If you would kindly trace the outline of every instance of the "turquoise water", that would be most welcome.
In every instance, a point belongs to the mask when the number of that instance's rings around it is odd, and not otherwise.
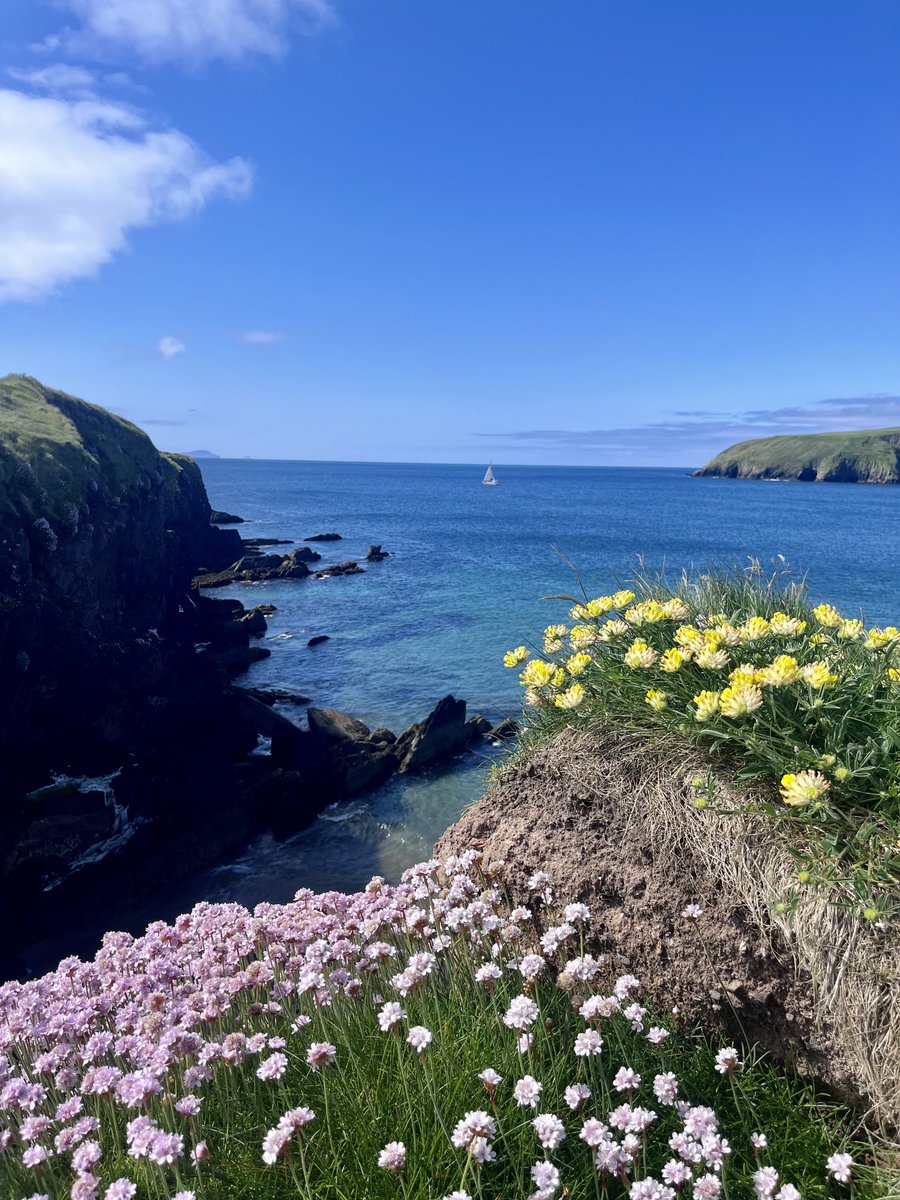
[[[568,604],[541,597],[579,592],[579,574],[589,595],[604,592],[635,568],[639,554],[651,568],[746,563],[751,556],[779,568],[778,554],[807,578],[813,595],[879,624],[900,619],[900,488],[698,479],[674,469],[495,467],[500,487],[481,486],[482,466],[207,460],[201,464],[212,507],[239,513],[250,522],[239,527],[244,536],[297,538],[336,529],[345,540],[320,545],[324,563],[363,556],[369,543],[381,543],[392,556],[358,576],[241,586],[214,594],[238,596],[248,607],[265,601],[279,607],[267,634],[272,657],[254,667],[239,683],[283,686],[310,695],[314,703],[355,713],[368,723],[399,729],[420,718],[448,691],[466,699],[472,711],[517,713],[521,701],[516,675],[500,665],[504,649],[537,636],[547,624],[564,619]],[[481,790],[492,751],[452,772],[408,782],[396,780],[368,798],[329,811],[309,830],[283,843],[261,838],[240,861],[223,867],[196,883],[196,897],[277,900],[299,887],[360,887],[374,871],[393,878],[428,852],[431,842]],[[324,632],[331,641],[308,649],[308,638]]]

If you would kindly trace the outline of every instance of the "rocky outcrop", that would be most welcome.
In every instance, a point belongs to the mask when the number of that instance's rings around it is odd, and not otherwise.
[[[399,759],[399,772],[406,773],[421,771],[434,763],[445,759],[462,748],[467,743],[466,722],[466,702],[449,695],[441,700],[425,721],[406,730],[398,739],[395,749]]]
[[[239,516],[218,510],[213,510],[210,514],[210,522],[215,525],[232,524],[240,524],[245,523],[245,519]]]
[[[306,542],[325,542],[342,540],[342,535],[335,532],[325,532],[310,536],[303,539]]]
[[[308,577],[311,573],[307,564],[321,560],[321,556],[306,546],[285,554],[268,554],[255,550],[244,554],[225,569],[213,572],[199,573],[194,580],[195,587],[207,589],[227,586],[242,582],[263,582],[285,579],[299,579]]]
[[[357,562],[350,560],[326,567],[315,572],[315,578],[320,579],[363,573],[364,569],[359,566]]]
[[[377,562],[381,561],[389,556],[389,552],[383,551],[381,545],[373,544],[368,547],[366,556],[366,560],[372,562]]]

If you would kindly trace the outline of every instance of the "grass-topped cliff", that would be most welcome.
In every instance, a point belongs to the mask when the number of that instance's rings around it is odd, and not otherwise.
[[[815,481],[819,482],[900,483],[900,428],[777,436],[740,442],[721,452],[695,473],[699,476]]]

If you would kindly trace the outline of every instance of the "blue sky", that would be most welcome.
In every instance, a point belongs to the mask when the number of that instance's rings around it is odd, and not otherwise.
[[[741,437],[802,430],[900,425],[900,72],[900,7],[892,0],[752,0],[557,0],[5,0],[0,30],[0,371],[22,371],[129,416],[165,448],[281,458],[695,465]]]

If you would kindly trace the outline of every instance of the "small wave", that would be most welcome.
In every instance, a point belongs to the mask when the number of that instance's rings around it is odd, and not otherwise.
[[[265,639],[274,641],[279,640],[290,640],[295,637],[295,633],[286,632],[282,632],[268,637]]]
[[[336,802],[319,814],[319,819],[334,823],[344,823],[367,811],[364,803],[355,803],[348,805],[344,802]]]

